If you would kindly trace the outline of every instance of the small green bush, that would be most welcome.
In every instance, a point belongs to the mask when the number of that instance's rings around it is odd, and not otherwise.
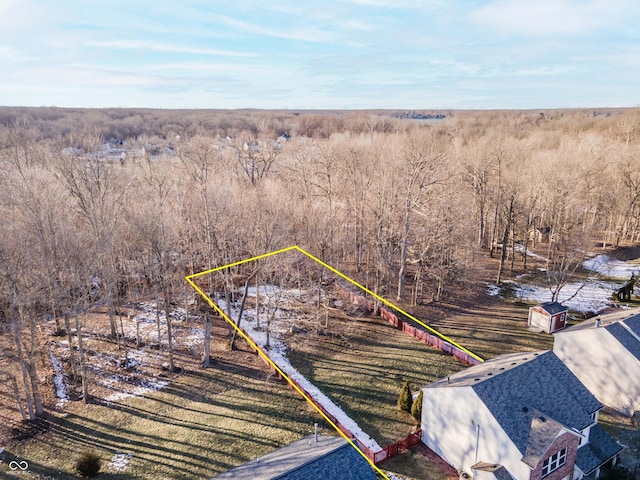
[[[421,389],[419,393],[416,397],[411,407],[411,413],[415,420],[416,419],[419,423],[421,420],[422,410],[423,396],[423,392]]]
[[[397,401],[397,405],[399,409],[408,412],[406,413],[411,413],[412,401],[412,396],[409,384],[406,380],[404,383]]]
[[[76,469],[79,474],[84,477],[92,478],[98,475],[101,467],[101,460],[99,456],[94,452],[86,451],[81,454],[76,463]]]

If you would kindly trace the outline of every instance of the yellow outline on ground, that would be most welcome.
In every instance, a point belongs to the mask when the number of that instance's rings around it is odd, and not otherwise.
[[[342,432],[332,420],[310,399],[308,395],[297,386],[269,357],[265,352],[228,317],[225,313],[192,279],[204,275],[235,266],[294,250],[298,251],[380,301],[411,319],[439,337],[467,353],[483,363],[483,359],[439,332],[368,289],[362,285],[298,246],[294,245],[289,247],[267,253],[225,265],[186,276],[187,281],[209,304],[219,314],[248,342],[250,346],[256,350],[260,356],[286,380],[338,433],[368,461],[374,470],[388,480],[389,478],[372,460],[368,458],[356,444]]]

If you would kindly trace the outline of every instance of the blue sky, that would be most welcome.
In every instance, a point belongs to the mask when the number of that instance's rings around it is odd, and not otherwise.
[[[640,3],[635,0],[338,0],[310,1],[269,0],[204,1],[68,0],[0,0],[0,105],[88,107],[354,109],[365,108],[436,109],[548,108],[636,106],[640,104]]]

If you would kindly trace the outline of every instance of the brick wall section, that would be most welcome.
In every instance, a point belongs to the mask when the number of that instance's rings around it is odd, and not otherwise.
[[[375,312],[375,303],[361,295],[350,291],[339,283],[335,283],[335,288],[342,296],[348,298],[351,303],[365,308],[369,311],[378,314],[382,317],[407,334],[412,336],[450,355],[468,365],[477,365],[481,362],[464,351],[435,335],[428,332],[420,325],[412,325],[407,322],[416,323],[400,314],[393,312],[391,308],[385,306],[381,307]]]
[[[536,467],[531,473],[531,480],[541,480],[542,476],[542,470],[545,459],[564,448],[567,447],[567,455],[565,464],[561,467],[547,475],[543,480],[560,480],[568,475],[573,475],[578,445],[578,438],[571,433],[565,432],[554,440],[544,456]]]

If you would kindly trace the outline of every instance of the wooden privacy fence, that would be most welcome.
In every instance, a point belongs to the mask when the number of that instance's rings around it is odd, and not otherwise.
[[[412,319],[398,312],[394,312],[390,307],[384,306],[378,307],[375,302],[358,293],[354,293],[336,281],[334,285],[337,291],[355,305],[360,306],[375,314],[379,315],[407,334],[412,336],[432,346],[445,353],[449,354],[468,365],[476,365],[482,362],[463,350],[440,337],[431,333]]]
[[[386,446],[383,450],[386,454],[385,459],[389,459],[394,457],[400,454],[414,446],[418,444],[421,440],[421,430],[418,429],[415,433],[409,434],[406,438],[401,440],[397,442]]]

